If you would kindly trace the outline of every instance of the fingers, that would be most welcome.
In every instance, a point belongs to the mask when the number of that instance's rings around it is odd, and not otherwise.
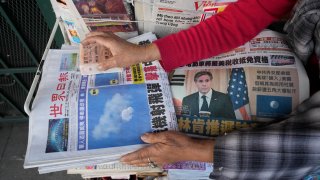
[[[99,63],[98,68],[101,72],[102,71],[113,68],[118,67],[117,65],[117,61],[115,59],[117,58],[112,57],[108,57],[110,58],[106,59],[103,61]]]
[[[152,133],[145,133],[141,138],[144,142],[149,143],[168,143],[168,141],[173,139],[178,138],[180,138],[176,136],[184,136],[180,133],[171,131],[164,131],[166,132]]]
[[[110,57],[101,62],[99,62],[98,68],[101,72],[102,71],[113,68],[120,67],[127,67],[128,65],[129,64],[125,62],[127,61],[122,60],[119,56],[114,56]]]
[[[115,40],[121,39],[121,38],[115,35],[111,32],[91,32],[87,34],[85,39],[81,42],[81,44],[86,45],[90,44],[91,43],[98,43],[102,45],[106,43],[108,41],[106,40],[117,39]]]
[[[146,147],[131,153],[129,153],[121,157],[120,161],[127,164],[137,166],[147,166],[149,163],[149,159],[155,163],[158,163],[155,161],[157,157],[150,155],[154,153],[151,152],[155,150],[154,149],[152,146],[147,146],[149,147]]]
[[[167,135],[171,133],[164,132],[160,132],[162,133],[147,133],[142,136],[141,139],[146,142],[151,143],[149,146],[143,148],[131,153],[129,153],[121,157],[120,161],[127,164],[137,166],[145,166],[149,164],[149,159],[153,162],[158,165],[162,165],[164,163],[164,159],[160,158],[162,152],[160,151],[164,149],[163,145],[166,141]]]
[[[314,121],[318,121],[319,123],[320,113],[320,107],[318,108],[313,108],[309,110],[304,113],[304,118],[309,121],[311,122]]]
[[[86,38],[86,39],[81,42],[82,45],[85,46],[92,44],[97,43],[101,45],[106,45],[107,47],[107,42],[109,41],[107,41],[105,36],[101,35],[94,35],[96,36],[91,36]]]
[[[141,136],[141,138],[144,142],[149,143],[157,143],[157,142],[161,143],[165,143],[166,141],[166,137],[165,132],[160,132],[162,133],[146,133]]]
[[[93,36],[100,35],[104,35],[104,33],[102,32],[88,32],[90,33],[86,34],[86,38]]]
[[[100,32],[96,31],[98,32],[91,32],[87,34],[86,33],[86,38],[94,36],[103,36],[108,37],[112,34],[114,33],[106,32]]]
[[[185,152],[186,152],[184,147],[188,147],[190,150],[189,145],[191,139],[187,136],[181,133],[172,131],[165,131],[167,132],[153,133],[148,133],[144,134],[141,138],[144,142],[150,143],[149,146],[143,148],[132,153],[127,154],[121,158],[121,162],[132,165],[138,166],[149,163],[148,157],[152,161],[159,165],[185,160]],[[179,151],[180,153],[176,153]],[[211,149],[211,144],[210,147]]]
[[[308,99],[302,103],[302,104],[298,106],[297,111],[298,112],[303,112],[312,108],[319,107],[320,107],[320,91],[319,91],[316,93]]]

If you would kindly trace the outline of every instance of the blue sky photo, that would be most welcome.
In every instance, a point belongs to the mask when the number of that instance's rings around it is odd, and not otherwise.
[[[151,132],[150,117],[145,83],[138,85],[127,85],[115,86],[99,87],[99,92],[95,95],[88,94],[88,149],[94,149],[112,147],[131,145],[143,143],[142,142],[139,137],[146,132]]]

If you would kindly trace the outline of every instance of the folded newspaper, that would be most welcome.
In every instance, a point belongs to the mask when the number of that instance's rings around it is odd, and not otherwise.
[[[217,13],[222,12],[225,8],[229,4],[237,0],[210,0],[206,1],[192,0],[184,1],[186,0],[172,0],[168,1],[158,0],[135,0],[135,12],[136,20],[138,20],[138,27],[140,32],[154,32],[157,36],[162,37],[179,31],[193,26]]]
[[[144,132],[155,132],[169,130],[177,130],[176,117],[174,110],[167,74],[162,68],[158,61],[133,65],[118,72],[81,76],[79,70],[78,50],[55,50],[51,49],[44,63],[38,91],[33,103],[29,121],[29,134],[27,151],[24,164],[24,168],[41,167],[43,172],[50,172],[72,168],[104,163],[117,163],[121,156],[138,149],[146,145],[139,139]],[[134,39],[136,43],[153,39],[155,35],[151,34]]]
[[[229,52],[182,67],[173,71],[170,76],[170,85],[172,92],[174,104],[178,119],[178,126],[180,131],[194,136],[211,137],[230,132],[237,129],[256,126],[258,122],[267,122],[276,119],[288,117],[298,104],[309,96],[309,86],[307,77],[303,67],[299,60],[292,51],[287,44],[284,35],[269,30],[265,30],[247,43]],[[172,179],[206,179],[209,175],[213,168],[212,164],[201,162],[194,162],[179,162],[165,165],[163,168],[167,173],[167,178]],[[194,78],[197,73],[203,73],[207,76],[208,72],[212,75],[212,81],[209,87],[212,91],[210,102],[207,111],[200,111],[199,99],[193,97],[199,94]],[[124,173],[130,173],[130,169],[123,168],[118,169],[111,165],[100,164],[91,169],[85,168],[69,169],[68,173],[78,173],[85,177],[96,177],[118,175]]]
[[[69,174],[82,174],[82,176],[88,178],[88,177],[92,178],[95,177],[104,177],[118,175],[132,175],[142,173],[150,173],[161,174],[164,170],[161,168],[140,167],[136,167],[128,165],[125,165],[117,163],[118,164],[97,164],[99,165],[81,167],[81,168],[70,169],[66,172]]]
[[[147,132],[178,129],[183,132],[193,135],[214,136],[235,130],[242,127],[255,126],[257,122],[287,117],[298,104],[308,97],[309,88],[308,80],[301,63],[288,46],[283,35],[270,31],[265,31],[247,43],[227,53],[179,68],[171,73],[169,88],[166,74],[157,61],[135,65],[130,67],[106,72],[102,72],[97,69],[97,64],[101,59],[94,57],[84,62],[78,60],[79,50],[50,50],[43,68],[43,75],[30,117],[30,125],[27,153],[25,163],[25,168],[38,167],[40,174],[69,169],[68,173],[80,173],[85,178],[107,176],[129,175],[141,172],[162,173],[162,168],[134,167],[121,164],[117,161],[120,156],[144,146],[139,137],[142,133]],[[236,0],[189,1],[177,0],[166,1],[154,0],[135,0],[135,14],[138,21],[140,32],[154,32],[161,37],[197,24],[214,14],[223,11],[226,6]],[[113,17],[104,17],[82,16],[75,5],[82,5],[87,6],[85,1],[78,1],[68,0],[72,6],[55,7],[55,13],[59,12],[69,40],[77,45],[88,31],[88,26],[94,29],[101,25],[111,27],[119,27],[127,23],[116,23]],[[198,162],[178,162],[164,167],[168,172],[168,179],[195,179],[206,178],[213,168],[211,164]],[[212,83],[210,87],[212,94],[207,109],[203,110],[200,104],[203,100],[192,101],[192,94],[197,94],[198,89],[195,83],[195,74],[203,71],[210,72],[212,79]],[[135,38],[131,41],[139,44],[152,41],[156,38],[151,33]],[[130,28],[122,34],[129,38],[133,35]],[[109,55],[102,49],[92,47],[104,55]],[[178,118],[177,120],[173,109],[171,92],[172,90],[174,106]],[[81,76],[78,70],[87,75]],[[98,21],[103,20],[111,20],[108,22]],[[90,53],[85,55],[90,58]],[[52,4],[57,1],[51,0]]]
[[[256,126],[259,121],[265,123],[274,120],[289,117],[291,112],[304,100],[309,96],[309,83],[307,75],[301,62],[289,47],[287,43],[284,35],[270,30],[265,30],[248,42],[232,51],[179,68],[172,72],[170,76],[170,85],[172,90],[173,100],[178,120],[179,130],[185,133],[206,136],[215,136],[241,128],[245,127]],[[203,107],[204,101],[201,97],[204,93],[206,95],[207,105]]]

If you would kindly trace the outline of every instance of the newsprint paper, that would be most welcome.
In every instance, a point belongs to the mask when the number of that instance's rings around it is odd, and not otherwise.
[[[188,65],[177,69],[171,74],[170,79],[174,105],[177,113],[179,130],[186,133],[208,136],[214,136],[235,130],[235,129],[253,126],[258,122],[269,122],[273,120],[289,117],[291,112],[304,100],[309,96],[309,82],[305,71],[300,61],[295,55],[289,47],[283,35],[266,29],[257,36],[245,44],[227,53],[197,62]],[[208,77],[208,73],[212,75],[212,80],[208,80],[210,83],[211,94],[206,97],[207,105],[202,107],[204,101],[200,92],[205,87],[201,87],[195,81],[196,74],[201,75],[202,72]],[[198,79],[204,82],[205,79]]]
[[[206,0],[208,1],[190,0],[187,1],[183,0],[136,0],[135,3],[135,12],[136,18],[139,22],[138,21],[139,32],[153,32],[159,36],[159,37],[163,37],[170,34],[175,33],[193,26],[217,13],[221,12],[231,3],[237,0]]]
[[[120,156],[143,147],[144,143],[139,139],[144,132],[154,132],[177,129],[175,114],[167,75],[158,61],[134,65],[124,69],[120,72],[81,76],[78,67],[78,50],[50,50],[43,66],[43,73],[37,94],[34,100],[30,116],[28,144],[24,168],[63,166],[66,170],[65,164],[74,165],[78,163],[78,167],[111,161],[118,162]],[[147,39],[137,39],[137,43]]]

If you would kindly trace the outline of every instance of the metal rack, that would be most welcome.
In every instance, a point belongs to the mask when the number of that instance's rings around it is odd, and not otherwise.
[[[0,3],[0,123],[5,122],[13,123],[16,122],[28,122],[28,117],[24,110],[24,103],[36,73],[43,51],[47,44],[50,33],[50,24],[49,19],[54,21],[55,17],[53,11],[47,10],[52,7],[49,1],[33,0],[24,1],[16,0],[2,0]],[[51,48],[57,48],[57,37],[55,37],[55,41],[52,42]]]
[[[52,31],[46,47],[37,70],[35,76],[28,94],[26,100],[24,104],[24,111],[29,115],[30,115],[32,103],[33,98],[36,92],[37,87],[41,79],[42,71],[43,64],[47,56],[49,50],[53,41],[55,35],[59,25],[60,18],[57,18]]]

